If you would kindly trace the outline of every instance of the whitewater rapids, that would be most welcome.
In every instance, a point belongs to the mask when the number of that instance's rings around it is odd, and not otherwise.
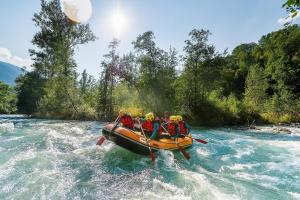
[[[293,134],[274,133],[266,127],[258,132],[254,131],[237,130],[230,128],[192,130],[193,136],[206,140],[210,143],[206,145],[195,142],[192,148],[188,150],[191,156],[191,160],[187,160],[178,152],[172,152],[162,151],[157,154],[156,162],[152,165],[150,157],[144,157],[130,152],[106,140],[100,148],[95,145],[104,124],[99,122],[90,122],[30,119],[22,116],[12,116],[0,115],[0,199],[104,199],[167,199],[171,200],[216,199],[300,199],[300,142],[299,127],[290,128]]]

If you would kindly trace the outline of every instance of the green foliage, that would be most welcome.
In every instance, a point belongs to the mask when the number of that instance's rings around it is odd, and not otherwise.
[[[46,81],[45,79],[40,76],[37,72],[29,72],[26,74],[18,77],[16,81],[16,89],[17,93],[18,101],[17,105],[19,113],[28,114],[28,115],[36,112],[37,110],[38,104],[41,98],[44,94],[44,88],[43,88]]]
[[[299,105],[300,73],[299,33],[300,29],[298,25],[294,25],[272,33],[262,37],[258,44],[253,43],[240,45],[234,49],[231,55],[224,54],[220,54],[214,50],[214,46],[208,44],[209,31],[201,30],[194,30],[189,34],[190,38],[186,43],[184,61],[184,70],[175,82],[176,98],[175,97],[176,105],[175,110],[184,114],[194,121],[209,124],[224,124],[244,123],[254,118],[258,118],[271,123],[299,121],[300,113]]]
[[[113,92],[113,96],[115,100],[116,104],[116,108],[117,110],[124,109],[133,108],[141,109],[145,108],[143,107],[139,97],[139,94],[137,89],[133,87],[129,87],[127,83],[125,82],[121,82],[121,83],[117,85]]]
[[[251,67],[246,80],[246,86],[245,97],[244,101],[248,111],[251,114],[258,113],[264,109],[263,105],[267,99],[267,94],[266,92],[268,87],[268,83],[266,77],[264,73],[264,69],[257,65],[255,65]]]
[[[286,1],[283,5],[284,8],[286,8],[286,10],[292,14],[292,17],[294,17],[298,14],[296,13],[299,12],[300,8],[300,0],[286,0]]]
[[[103,56],[100,67],[102,71],[98,82],[84,70],[80,77],[76,72],[76,64],[73,57],[76,46],[96,39],[88,25],[78,24],[69,21],[60,10],[57,1],[51,1],[41,0],[42,7],[40,12],[34,15],[34,21],[39,30],[34,36],[32,42],[36,48],[30,52],[34,62],[33,66],[34,70],[18,78],[16,88],[18,99],[18,108],[20,112],[29,114],[33,113],[44,117],[112,120],[119,109],[125,109],[135,115],[140,115],[152,110],[157,115],[161,115],[166,111],[176,114],[182,114],[191,122],[198,124],[214,125],[246,123],[254,119],[258,119],[272,123],[300,121],[300,25],[288,26],[281,30],[267,34],[260,39],[258,43],[241,44],[234,49],[231,54],[216,51],[215,46],[209,43],[210,31],[193,29],[185,42],[184,54],[179,61],[176,50],[171,48],[167,51],[162,49],[156,44],[153,31],[149,31],[139,35],[133,43],[134,52],[122,55],[117,52],[120,41],[114,39],[109,45],[109,52]],[[293,1],[288,1],[284,6],[293,6]],[[180,72],[175,72],[180,63]]]
[[[116,39],[114,39],[109,45],[110,50],[108,54],[104,55],[105,60],[101,62],[102,71],[101,78],[100,76],[99,95],[97,107],[97,110],[99,114],[99,118],[106,120],[112,120],[113,116],[114,116],[115,110],[113,94],[114,89],[117,82],[117,80],[119,73],[121,60],[119,55],[116,51],[120,41]]]
[[[16,112],[17,108],[16,104],[17,102],[17,100],[15,92],[10,86],[0,81],[0,114],[11,114]]]
[[[94,84],[91,78],[84,71],[81,81],[77,84],[76,64],[73,57],[76,46],[95,40],[95,37],[91,31],[88,24],[84,25],[71,22],[60,9],[59,1],[51,1],[41,0],[41,12],[34,14],[33,20],[39,31],[34,36],[32,42],[36,48],[30,50],[30,54],[34,62],[33,66],[33,71],[19,78],[17,82],[17,88],[19,101],[18,106],[20,112],[29,114],[33,114],[45,117],[79,118],[86,113],[82,108],[87,109],[91,113],[90,108],[95,106],[95,103],[91,101],[95,98],[91,91],[90,87]],[[92,97],[88,97],[90,94]]]
[[[142,34],[137,37],[136,41],[132,42],[137,53],[137,62],[139,67],[139,71],[137,87],[140,94],[141,101],[143,106],[146,110],[153,111],[158,114],[162,114],[166,110],[171,110],[174,104],[174,98],[175,100],[173,84],[176,78],[175,67],[177,63],[176,51],[170,47],[169,53],[157,47],[154,40],[155,38],[153,32],[149,31]]]
[[[294,25],[262,37],[259,42],[259,46],[252,51],[255,56],[258,64],[252,66],[248,75],[246,83],[245,103],[249,112],[261,115],[264,120],[270,122],[287,122],[287,118],[291,121],[295,121],[299,120],[299,115],[300,109],[296,106],[299,99],[300,91],[300,51],[299,47],[300,43],[300,29],[298,25]]]
[[[245,93],[245,82],[251,65],[254,65],[256,62],[253,50],[257,47],[257,44],[253,43],[248,43],[250,44],[242,44],[238,46],[233,50],[231,55],[227,56],[226,61],[226,67],[223,67],[221,74],[222,78],[221,79],[225,82],[223,83],[224,87],[224,95],[229,95],[230,93],[234,93],[240,100],[243,96],[244,91]]]

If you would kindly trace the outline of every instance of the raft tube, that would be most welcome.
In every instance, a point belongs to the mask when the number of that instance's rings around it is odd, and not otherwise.
[[[109,140],[114,142],[116,144],[133,152],[142,155],[148,155],[150,154],[148,144],[147,146],[146,140],[142,133],[140,132],[131,130],[124,127],[117,126],[112,132],[112,128],[114,127],[114,124],[108,124],[103,128],[102,132],[105,138]],[[192,136],[190,135],[183,138],[179,138],[175,141],[174,139],[169,139],[163,138],[159,140],[151,140],[149,144],[151,148],[153,151],[164,150],[169,150],[171,151],[178,150],[178,145],[184,148],[188,148],[192,146],[193,142]]]

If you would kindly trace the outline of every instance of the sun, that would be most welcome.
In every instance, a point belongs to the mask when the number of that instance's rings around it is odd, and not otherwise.
[[[118,9],[119,10],[116,10],[113,14],[111,18],[111,25],[114,31],[114,36],[118,38],[120,38],[120,36],[122,32],[126,28],[127,22],[126,16]]]

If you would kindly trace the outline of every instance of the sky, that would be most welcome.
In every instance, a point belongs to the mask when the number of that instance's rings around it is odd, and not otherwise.
[[[219,52],[223,52],[226,48],[230,53],[233,48],[242,43],[258,42],[262,35],[281,29],[285,21],[289,20],[288,15],[281,6],[284,0],[172,0],[91,0],[92,10],[92,15],[86,23],[90,24],[92,30],[98,39],[94,42],[82,45],[77,47],[75,56],[78,66],[77,71],[81,72],[85,69],[91,74],[97,77],[100,73],[100,65],[103,55],[107,53],[107,47],[109,43],[114,37],[118,37],[122,41],[118,49],[121,54],[133,51],[132,43],[138,35],[150,30],[154,32],[158,46],[163,49],[168,50],[170,46],[175,47],[181,55],[183,52],[184,42],[188,37],[188,33],[193,29],[208,29],[212,34],[210,38],[210,43],[214,44]],[[40,10],[40,0],[10,0],[1,2],[0,7],[0,60],[21,66],[29,66],[32,62],[29,56],[28,49],[33,48],[31,41],[34,34],[39,30],[35,26],[32,20],[34,14]],[[299,23],[300,19],[300,14],[294,19],[294,23]]]

